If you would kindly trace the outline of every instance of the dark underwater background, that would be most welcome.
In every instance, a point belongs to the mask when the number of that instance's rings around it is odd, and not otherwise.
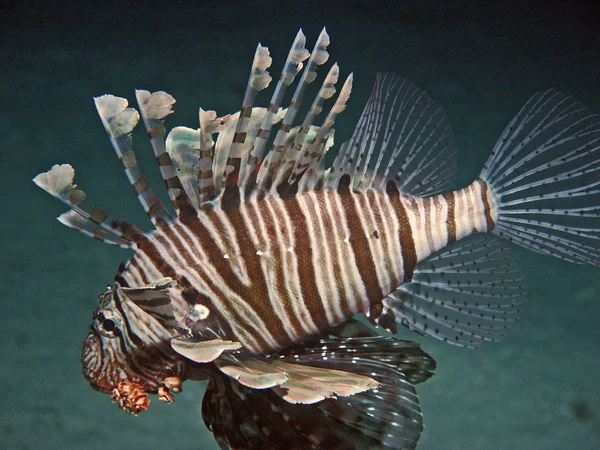
[[[134,99],[134,89],[166,90],[178,100],[167,125],[197,126],[197,108],[216,109],[219,115],[239,110],[255,46],[259,42],[269,47],[274,58],[272,73],[278,73],[297,30],[302,26],[310,49],[323,25],[332,38],[330,62],[338,61],[343,75],[355,71],[354,91],[347,110],[338,121],[336,143],[348,139],[370,91],[376,71],[393,71],[417,83],[444,107],[453,126],[460,157],[460,184],[475,177],[505,125],[533,93],[552,87],[570,94],[600,113],[600,19],[593,2],[521,1],[424,1],[288,2],[257,1],[33,2],[4,0],[0,17],[0,122],[3,128],[0,149],[1,240],[0,449],[217,449],[202,421],[200,410],[204,384],[188,382],[174,404],[164,405],[154,399],[149,411],[133,418],[118,410],[108,396],[93,391],[82,376],[79,356],[98,295],[112,281],[120,261],[129,258],[129,252],[88,239],[53,220],[67,208],[33,185],[30,178],[58,163],[71,163],[77,171],[76,181],[92,201],[122,219],[150,226],[125,177],[94,108],[92,97],[108,92]],[[600,269],[569,264],[518,249],[514,253],[527,280],[530,300],[523,316],[503,343],[485,345],[478,352],[454,347],[401,330],[402,338],[418,340],[439,364],[434,378],[418,387],[426,426],[419,448],[428,450],[461,449],[600,449]],[[150,145],[138,129],[135,146],[143,170],[161,188]]]

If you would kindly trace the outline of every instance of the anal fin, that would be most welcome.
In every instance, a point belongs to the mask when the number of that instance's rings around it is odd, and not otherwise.
[[[510,250],[506,244],[491,235],[479,235],[462,240],[430,257],[417,265],[411,282],[402,284],[391,294],[383,300],[383,306],[390,309],[396,317],[397,322],[420,334],[433,336],[446,342],[465,347],[479,347],[484,341],[500,341],[521,314],[526,298],[521,278],[510,258]]]

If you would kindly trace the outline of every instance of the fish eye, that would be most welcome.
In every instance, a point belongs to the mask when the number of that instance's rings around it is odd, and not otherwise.
[[[122,323],[121,319],[116,315],[112,312],[108,310],[98,310],[94,315],[95,324],[94,327],[100,334],[108,338],[113,338],[120,335],[120,331]]]
[[[105,319],[102,323],[102,327],[105,331],[110,332],[114,331],[115,327],[116,327],[115,322],[111,319]]]

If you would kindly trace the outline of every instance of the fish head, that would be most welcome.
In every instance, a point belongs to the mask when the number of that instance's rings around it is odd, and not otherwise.
[[[119,286],[111,287],[99,297],[99,305],[94,313],[90,331],[83,344],[82,363],[84,376],[95,390],[111,395],[114,402],[127,412],[135,414],[148,409],[150,401],[147,394],[158,394],[161,401],[170,402],[172,398],[168,391],[179,392],[183,381],[185,364],[182,358],[171,349],[169,343],[171,335],[167,329],[129,300],[124,292]]]

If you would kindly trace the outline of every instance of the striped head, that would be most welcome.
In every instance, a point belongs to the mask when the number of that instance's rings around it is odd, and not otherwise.
[[[84,375],[94,389],[111,395],[114,402],[127,412],[136,414],[149,408],[148,394],[153,393],[158,394],[160,401],[170,402],[172,398],[168,390],[179,393],[185,367],[182,358],[172,351],[169,344],[171,334],[153,318],[128,299],[125,291],[116,284],[99,296],[99,305],[93,316],[93,322],[83,346],[82,362]]]

